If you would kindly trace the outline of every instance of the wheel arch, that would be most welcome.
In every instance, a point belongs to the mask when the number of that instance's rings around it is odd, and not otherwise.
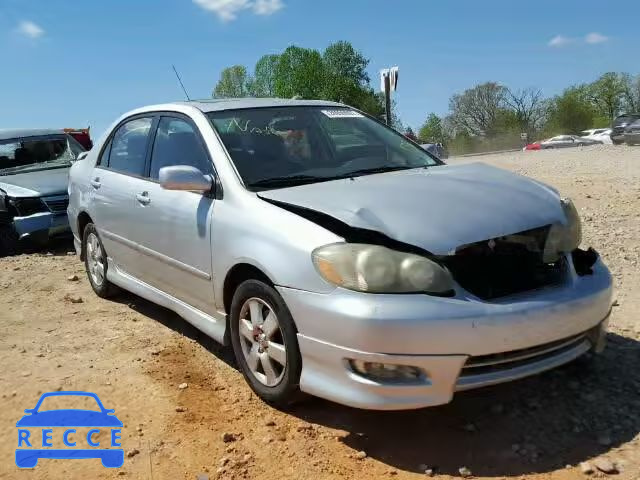
[[[223,285],[223,303],[224,309],[228,317],[230,310],[233,296],[239,285],[246,280],[258,280],[263,282],[272,287],[276,286],[269,276],[260,268],[250,263],[242,262],[241,263],[237,263],[229,269],[225,277]]]
[[[89,214],[85,211],[81,211],[77,218],[77,230],[81,245],[81,252],[80,256],[82,260],[84,260],[85,252],[85,248],[83,240],[84,235],[84,231],[86,227],[89,223],[93,223],[93,221]]]

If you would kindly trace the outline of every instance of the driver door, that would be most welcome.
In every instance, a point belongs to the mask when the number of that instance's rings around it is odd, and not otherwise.
[[[144,192],[148,201],[144,207],[146,220],[139,230],[145,259],[144,276],[145,282],[182,301],[208,314],[215,314],[213,295],[212,272],[211,228],[215,204],[214,195],[185,191],[174,191],[162,189],[158,179],[161,167],[180,165],[194,166],[210,176],[215,172],[204,142],[196,126],[189,118],[173,114],[161,114],[152,144],[149,172]]]

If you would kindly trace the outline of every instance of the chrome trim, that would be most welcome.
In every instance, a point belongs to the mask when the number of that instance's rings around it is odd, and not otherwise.
[[[581,334],[570,338],[532,348],[498,354],[475,357],[476,358],[488,358],[484,361],[476,361],[471,356],[463,368],[468,369],[497,365],[519,361],[534,357],[543,356],[549,353],[563,348],[575,343],[584,338],[587,334]],[[488,357],[493,357],[498,359],[492,360]],[[518,352],[522,352],[520,355]]]
[[[541,359],[522,365],[512,368],[481,374],[476,374],[460,376],[456,383],[456,391],[460,391],[488,386],[515,380],[546,371],[567,363],[581,356],[592,348],[591,342],[584,337],[582,341],[572,348],[563,351],[555,355],[547,356]]]
[[[211,275],[192,266],[184,263],[177,260],[140,244],[132,241],[121,236],[103,229],[99,229],[99,233],[105,237],[122,244],[141,253],[156,259],[164,263],[191,274],[197,277],[208,281],[212,279]]]

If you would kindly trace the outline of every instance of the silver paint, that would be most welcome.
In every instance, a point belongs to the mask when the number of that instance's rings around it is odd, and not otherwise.
[[[255,193],[245,189],[225,149],[204,113],[214,110],[285,105],[338,105],[330,102],[244,99],[157,105],[129,112],[111,126],[89,154],[71,168],[69,218],[79,250],[79,215],[89,215],[97,227],[107,254],[107,280],[172,310],[219,342],[225,341],[227,309],[223,297],[225,281],[233,267],[244,263],[259,269],[273,283],[290,310],[297,329],[302,359],[301,390],[359,408],[384,409],[416,408],[449,402],[460,386],[456,381],[468,356],[498,353],[544,344],[603,327],[611,305],[611,276],[600,260],[595,266],[593,275],[578,276],[571,265],[565,282],[558,286],[489,301],[480,300],[457,286],[455,297],[444,298],[421,295],[388,295],[360,293],[337,288],[323,280],[312,265],[311,253],[316,247],[345,240],[328,230],[270,202],[283,202],[323,212],[355,227],[371,229],[438,254],[445,254],[460,245],[565,220],[554,189],[515,174],[482,165],[448,166],[383,174]],[[120,174],[94,165],[108,132],[129,115],[159,111],[180,113],[190,117],[202,135],[225,195],[220,198],[194,192],[163,189],[158,182]],[[414,365],[428,373],[424,384],[407,386],[376,383],[357,375],[347,367],[346,359]],[[491,379],[480,379],[473,387],[511,380],[559,365],[583,352],[579,349],[520,370],[510,369]]]

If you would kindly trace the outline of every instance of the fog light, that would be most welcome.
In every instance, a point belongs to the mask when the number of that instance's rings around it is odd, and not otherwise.
[[[366,378],[377,381],[381,381],[404,382],[409,383],[417,381],[425,377],[424,371],[417,367],[405,365],[390,364],[350,359],[348,362],[350,367],[353,371]]]

